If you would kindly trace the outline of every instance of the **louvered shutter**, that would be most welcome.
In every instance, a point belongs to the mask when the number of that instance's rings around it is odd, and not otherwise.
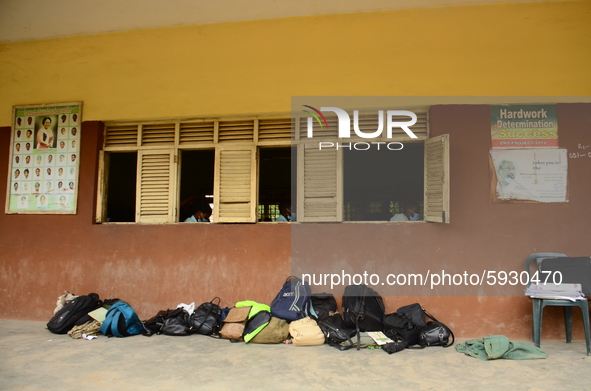
[[[105,129],[105,148],[124,147],[133,147],[137,146],[138,136],[138,124],[123,124],[121,125],[108,125]]]
[[[424,220],[431,222],[450,223],[449,204],[449,135],[445,134],[425,141],[424,164]]]
[[[106,158],[105,153],[102,149],[99,153],[98,182],[97,195],[97,199],[95,217],[95,223],[102,223],[105,215],[107,206],[106,202],[107,190],[107,178],[106,171],[108,171],[109,160],[108,153]]]
[[[213,143],[214,139],[215,125],[215,121],[210,121],[206,122],[180,123],[180,145],[203,144]]]
[[[342,151],[335,148],[319,149],[318,143],[306,143],[298,146],[298,222],[338,222],[342,221],[343,210]]]
[[[292,118],[278,118],[276,119],[263,119],[259,120],[258,125],[258,141],[290,141],[292,137],[291,131],[292,125]]]
[[[214,194],[214,222],[256,222],[257,182],[257,160],[256,147],[252,146],[220,147],[216,151]]]
[[[174,150],[156,150],[152,151],[142,150],[138,152],[138,173],[136,211],[136,222],[149,223],[170,223],[175,221],[174,206],[176,167]]]
[[[163,145],[174,145],[175,140],[176,124],[174,123],[162,123],[158,124],[149,124],[141,125],[141,132],[142,146]]]
[[[255,120],[243,120],[241,121],[219,121],[218,141],[219,143],[232,142],[252,142],[254,138]]]

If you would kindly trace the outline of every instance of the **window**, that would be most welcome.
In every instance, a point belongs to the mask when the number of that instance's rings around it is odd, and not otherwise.
[[[287,147],[285,148],[260,148],[259,153],[259,184],[258,221],[273,222],[280,216],[279,204],[282,202],[291,202],[292,198],[292,188],[295,188],[295,183],[296,175],[292,175],[292,159],[291,161],[292,148]]]
[[[327,118],[330,131],[314,123],[314,139],[307,139],[305,120],[282,117],[263,117],[156,121],[147,123],[106,122],[104,149],[101,154],[96,222],[172,223],[182,221],[187,217],[186,200],[193,198],[214,204],[212,220],[216,223],[252,223],[258,221],[274,221],[279,215],[279,202],[290,200],[299,222],[383,221],[399,211],[405,201],[420,200],[423,220],[433,222],[449,222],[449,144],[447,135],[428,139],[427,112],[415,112],[419,119],[411,128],[419,138],[412,143],[401,129],[390,138],[375,138],[372,142],[381,142],[383,149],[387,143],[404,142],[402,151],[356,151],[341,145],[349,143],[369,144],[366,139],[355,137],[345,140],[336,138],[336,118]],[[361,130],[376,130],[377,116],[360,114]],[[342,147],[318,149],[320,140]],[[292,141],[292,123],[296,131]]]
[[[211,149],[200,149],[198,150],[184,150],[180,151],[180,180],[179,215],[179,222],[183,222],[194,213],[193,209],[199,202],[213,203],[215,150]]]
[[[107,190],[106,207],[106,220],[110,222],[131,222],[135,221],[136,183],[137,152],[124,152],[122,153],[111,153],[107,155],[108,161],[108,175],[110,179]]]
[[[242,118],[179,120],[138,123],[126,122],[106,122],[104,147],[100,159],[96,222],[172,223],[183,221],[188,212],[184,201],[193,198],[213,203],[213,222],[257,222],[258,206],[258,148],[269,149],[280,148],[288,151],[291,144],[291,117],[267,118]],[[125,190],[125,212],[118,212],[117,188]],[[280,192],[285,192],[285,185],[281,184],[278,188]],[[282,160],[281,156],[274,156],[275,161]],[[269,152],[269,158],[275,153]]]
[[[298,222],[386,221],[386,217],[399,212],[404,202],[415,201],[421,203],[423,221],[449,223],[449,137],[445,135],[428,139],[427,112],[415,112],[419,120],[411,128],[420,141],[409,142],[408,136],[401,130],[389,139],[384,137],[368,140],[356,136],[345,140],[337,138],[337,117],[327,117],[329,131],[313,122],[314,139],[307,138],[307,125],[304,119],[297,119],[298,155]],[[360,128],[364,131],[377,129],[377,116],[360,114]],[[404,147],[399,151],[385,150],[387,143],[403,143]],[[381,142],[381,150],[377,150],[376,142]],[[326,143],[320,148],[320,142]]]
[[[343,176],[344,221],[389,221],[394,214],[403,212],[403,205],[409,202],[423,202],[423,165],[424,147],[422,141],[413,143],[405,143],[401,150],[390,150],[386,148],[371,148],[367,150],[343,150]]]

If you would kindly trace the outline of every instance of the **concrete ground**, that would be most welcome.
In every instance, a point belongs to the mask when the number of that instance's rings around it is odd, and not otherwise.
[[[407,350],[391,355],[380,350],[340,351],[327,345],[312,347],[298,347],[291,345],[263,345],[236,343],[198,335],[186,337],[155,336],[151,337],[137,336],[119,339],[102,336],[94,340],[75,340],[66,335],[55,335],[46,330],[44,322],[0,320],[0,390],[132,390],[136,389],[159,390],[277,390],[383,390],[390,389],[413,390],[484,390],[494,389],[529,390],[591,390],[591,357],[586,356],[585,342],[542,341],[542,347],[548,354],[548,359],[516,361],[506,360],[482,361],[457,352],[454,348],[429,348],[422,350]]]

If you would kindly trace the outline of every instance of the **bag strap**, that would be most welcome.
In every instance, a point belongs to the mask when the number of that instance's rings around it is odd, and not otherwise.
[[[440,322],[433,316],[431,314],[421,307],[421,309],[424,315],[431,319],[432,320],[439,323],[442,323]]]
[[[360,350],[360,335],[359,326],[358,321],[359,323],[359,317],[356,317],[356,323],[357,341],[357,350]]]
[[[120,319],[121,315],[122,315],[120,311],[118,311],[114,314],[113,319],[111,325],[111,331],[114,337],[123,337],[119,330]]]
[[[455,341],[455,337],[452,330],[448,327],[442,323],[442,324],[449,332],[451,336],[451,342],[447,345],[441,345],[445,348],[449,347],[453,345]]]

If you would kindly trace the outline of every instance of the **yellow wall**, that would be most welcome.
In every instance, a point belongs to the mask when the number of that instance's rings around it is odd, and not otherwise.
[[[0,44],[0,126],[10,125],[12,105],[84,101],[84,120],[108,120],[251,113],[288,112],[292,95],[418,95],[462,96],[481,95],[591,95],[591,1],[525,3],[402,10],[370,13],[290,18],[272,20],[163,28]]]

